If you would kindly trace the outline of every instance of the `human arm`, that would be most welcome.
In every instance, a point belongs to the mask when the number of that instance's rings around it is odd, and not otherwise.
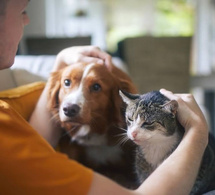
[[[184,94],[173,94],[165,90],[160,91],[169,98],[177,100],[179,104],[179,108],[177,116],[180,122],[185,128],[185,133],[184,137],[179,145],[175,151],[153,172],[136,191],[131,191],[123,189],[115,184],[111,184],[111,181],[107,181],[107,179],[101,176],[94,172],[94,177],[89,194],[124,194],[145,194],[156,195],[158,194],[163,195],[174,194],[187,195],[191,190],[197,175],[200,165],[202,157],[208,141],[208,129],[206,121],[201,111],[195,101],[192,95]]]
[[[204,117],[193,97],[189,95],[175,95],[163,90],[161,92],[165,95],[171,99],[176,99],[179,104],[179,108],[177,116],[180,122],[185,128],[186,132],[184,137],[178,147],[144,182],[136,191],[132,191],[124,188],[115,183],[107,178],[95,172],[93,174],[93,178],[91,186],[89,192],[90,195],[99,194],[115,194],[119,195],[134,194],[156,194],[154,195],[161,194],[167,195],[170,194],[179,194],[181,195],[189,193],[194,183],[201,161],[205,148],[207,144],[208,128]]]
[[[80,62],[85,62],[89,63],[93,62],[96,63],[103,64],[108,67],[107,68],[111,67],[112,61],[111,56],[105,52],[101,51],[98,47],[92,46],[80,46],[76,47],[73,47],[67,48],[63,50],[57,55],[55,63],[52,71],[57,71],[68,65],[72,65],[73,63]],[[48,141],[51,145],[55,147],[57,144],[61,134],[61,128],[52,120],[51,119],[51,115],[47,108],[47,97],[48,91],[46,86],[41,96],[40,97],[38,102],[30,118],[29,122],[34,129]]]
[[[154,172],[138,189],[134,191],[123,188],[109,179],[86,168],[75,162],[68,159],[65,155],[55,152],[51,146],[29,126],[19,113],[14,112],[10,106],[4,102],[0,103],[0,112],[1,126],[0,130],[1,146],[2,150],[0,163],[2,168],[0,180],[2,192],[5,194],[12,191],[14,192],[36,194],[59,194],[59,192],[66,194],[92,194],[115,194],[119,195],[144,194],[168,194],[188,194],[194,182],[205,147],[207,143],[207,125],[198,107],[192,99],[192,101],[186,103],[181,100],[177,100],[179,103],[179,109],[178,116],[186,131],[185,136],[181,143],[173,154],[168,158]]]
[[[0,145],[1,149],[0,162],[0,184],[1,194],[18,194],[45,195],[49,194],[56,195],[60,194],[69,195],[73,194],[84,195],[86,194],[90,186],[92,178],[92,170],[89,169],[74,161],[69,159],[66,155],[57,152],[29,125],[19,112],[15,110],[13,105],[10,105],[11,101],[10,96],[8,103],[0,98]],[[15,96],[14,101],[20,102],[24,98]],[[30,92],[34,94],[36,92]]]

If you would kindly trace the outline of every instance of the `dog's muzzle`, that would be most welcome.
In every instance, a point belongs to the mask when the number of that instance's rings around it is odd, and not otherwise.
[[[79,105],[75,104],[73,104],[67,103],[67,104],[63,106],[63,110],[64,114],[68,117],[75,117],[79,114],[80,110],[81,109]]]

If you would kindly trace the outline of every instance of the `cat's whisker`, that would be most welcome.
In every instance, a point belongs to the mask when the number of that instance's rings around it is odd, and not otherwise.
[[[112,125],[115,127],[122,130],[127,132],[127,129],[126,129],[122,127],[116,126],[118,125]]]
[[[123,137],[127,136],[127,133],[121,133],[119,134],[113,136],[115,137]]]
[[[126,136],[128,135],[125,136],[120,140],[119,141],[117,144],[118,146],[122,146],[130,139]]]
[[[128,132],[126,131],[128,130],[121,127],[117,127],[120,129],[126,132]]]

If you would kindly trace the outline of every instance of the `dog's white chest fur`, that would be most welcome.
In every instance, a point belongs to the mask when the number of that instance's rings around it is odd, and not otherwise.
[[[114,164],[120,161],[122,156],[122,151],[120,147],[118,146],[112,146],[103,145],[99,146],[91,146],[87,148],[87,150],[86,157],[96,164],[101,165],[105,165],[109,163]]]

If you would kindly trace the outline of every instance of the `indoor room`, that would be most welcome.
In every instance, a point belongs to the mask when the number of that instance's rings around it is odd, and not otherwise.
[[[211,195],[215,192],[215,107],[215,0],[29,0],[19,0],[26,4],[21,14],[23,33],[14,53],[14,60],[10,67],[0,71],[0,133],[5,132],[7,139],[0,141],[9,152],[3,152],[5,160],[0,160],[9,172],[8,177],[5,171],[0,179],[8,194],[14,194],[17,188],[23,194],[47,192],[55,192],[43,194],[55,194],[66,186],[65,193],[72,180],[72,194],[101,194],[99,190],[105,188],[104,194],[133,194],[132,190],[146,190],[146,194],[161,189],[160,194],[175,194],[170,192],[174,189],[178,194]],[[11,29],[19,24],[11,11],[11,18],[3,16],[12,9],[21,7],[17,0],[1,1],[6,4],[0,2],[0,49],[5,46],[6,50],[0,50],[2,56],[12,51],[10,47],[6,48],[4,38],[11,36],[7,44],[14,44],[19,32]],[[15,188],[9,182],[12,176]],[[12,137],[8,129],[15,130]],[[120,186],[113,184],[107,178],[116,182]],[[0,66],[4,62],[0,56]],[[75,179],[70,180],[70,172]],[[152,180],[156,180],[154,189]],[[8,32],[2,33],[5,28]],[[98,176],[97,172],[104,176]],[[15,156],[10,158],[11,153]]]
[[[194,93],[198,101],[209,116],[212,132],[215,127],[214,114],[214,89],[215,83],[213,74],[215,65],[214,52],[215,52],[214,39],[215,34],[214,17],[215,2],[212,0],[172,0],[106,0],[37,0],[30,3],[27,9],[31,22],[25,29],[24,36],[19,48],[18,55],[55,55],[62,49],[69,46],[86,45],[95,45],[108,52],[117,59],[114,60],[120,64],[124,63],[126,69],[129,73],[141,93],[164,88],[171,90],[178,93],[190,92]],[[41,72],[41,77],[45,74]]]

